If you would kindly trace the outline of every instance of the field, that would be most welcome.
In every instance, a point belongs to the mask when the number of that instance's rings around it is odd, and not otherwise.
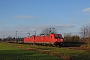
[[[52,56],[38,52],[31,51],[22,49],[17,47],[17,44],[4,43],[0,43],[0,60],[51,60],[49,59],[54,60],[63,60],[61,58]],[[24,45],[23,44],[23,46],[24,46]]]
[[[26,44],[22,44],[8,43],[0,43],[0,59],[11,60],[15,60],[13,59],[18,60],[18,59],[21,60],[51,60],[49,59],[56,60],[90,60],[90,50],[85,50],[74,48],[75,49],[66,47],[60,48],[55,47],[43,46],[32,45]],[[79,47],[82,48],[84,47]]]

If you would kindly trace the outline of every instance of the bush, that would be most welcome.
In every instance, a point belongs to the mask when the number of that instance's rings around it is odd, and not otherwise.
[[[70,34],[65,34],[64,37],[64,41],[67,42],[80,42],[80,37],[76,35],[73,35],[73,36]]]

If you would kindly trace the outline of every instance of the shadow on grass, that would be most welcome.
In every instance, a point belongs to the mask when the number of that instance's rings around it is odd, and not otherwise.
[[[32,51],[20,50],[2,50],[4,51],[0,51],[0,60],[51,60],[49,59],[54,60],[63,60],[57,57],[52,56],[45,54],[44,54],[37,52]]]

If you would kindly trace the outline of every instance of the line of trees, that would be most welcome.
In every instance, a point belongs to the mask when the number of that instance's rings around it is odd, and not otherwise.
[[[71,35],[71,33],[66,33],[68,34],[64,34],[64,42],[80,42],[80,37],[77,35]]]
[[[86,25],[80,28],[80,36],[76,35],[71,35],[71,33],[64,34],[64,38],[65,42],[82,42],[90,44],[90,25]]]

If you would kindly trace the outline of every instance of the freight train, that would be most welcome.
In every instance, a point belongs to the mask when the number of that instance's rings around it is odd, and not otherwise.
[[[35,35],[27,37],[21,38],[12,38],[4,39],[3,41],[9,42],[12,43],[25,43],[32,44],[45,45],[50,45],[57,46],[61,47],[64,41],[64,40],[61,34],[52,34],[48,35],[44,35],[36,36]]]
[[[37,44],[45,45],[49,45],[60,46],[58,47],[62,46],[62,45],[64,41],[64,40],[61,34],[52,34],[48,35],[44,36],[46,35],[36,36],[25,37],[24,39],[24,43]]]

